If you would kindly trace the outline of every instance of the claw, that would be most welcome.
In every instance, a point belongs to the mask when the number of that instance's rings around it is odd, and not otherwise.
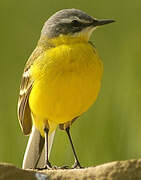
[[[53,168],[51,167],[50,167],[46,165],[47,166],[45,166],[41,168],[35,168],[38,170],[51,170]]]
[[[48,161],[46,165],[42,168],[35,168],[38,170],[50,170],[54,168],[52,167],[50,162]]]
[[[79,169],[83,168],[80,164],[79,162],[75,162],[73,166],[71,167],[74,169]]]
[[[61,169],[70,169],[70,167],[66,165],[65,165],[61,167],[59,168]]]

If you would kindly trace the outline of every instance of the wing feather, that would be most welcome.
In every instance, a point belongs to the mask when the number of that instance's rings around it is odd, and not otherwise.
[[[26,135],[30,134],[32,126],[32,122],[31,111],[29,105],[29,101],[28,103],[30,93],[32,89],[32,87],[34,80],[31,78],[30,73],[30,69],[34,62],[41,53],[43,53],[43,49],[39,47],[37,47],[33,52],[30,57],[25,66],[24,72],[21,80],[20,91],[20,93],[18,103],[18,118],[22,129],[24,134]]]

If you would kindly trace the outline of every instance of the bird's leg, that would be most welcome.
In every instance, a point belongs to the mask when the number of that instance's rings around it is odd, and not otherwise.
[[[75,164],[74,162],[73,168],[81,168],[81,166],[79,162],[78,157],[77,157],[75,149],[71,138],[70,131],[70,127],[67,127],[66,130],[70,143],[72,148],[75,159]]]
[[[51,169],[52,167],[50,162],[49,161],[49,157],[48,144],[48,137],[49,129],[48,128],[44,128],[45,136],[45,169]]]

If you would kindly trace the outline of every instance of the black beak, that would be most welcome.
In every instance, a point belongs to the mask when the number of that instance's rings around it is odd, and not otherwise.
[[[111,23],[115,22],[115,20],[106,19],[108,20],[104,19],[106,20],[100,20],[94,19],[93,24],[95,26],[99,26]]]

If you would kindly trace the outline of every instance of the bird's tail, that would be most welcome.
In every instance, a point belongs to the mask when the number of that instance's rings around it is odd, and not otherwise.
[[[31,134],[29,138],[28,142],[24,156],[22,167],[24,169],[29,169],[40,168],[44,167],[45,162],[44,149],[45,139],[41,136],[39,132],[35,127],[36,126],[33,126]],[[55,133],[55,129],[49,136],[48,138],[49,142],[48,146],[49,150],[49,154],[50,154],[53,141]]]

